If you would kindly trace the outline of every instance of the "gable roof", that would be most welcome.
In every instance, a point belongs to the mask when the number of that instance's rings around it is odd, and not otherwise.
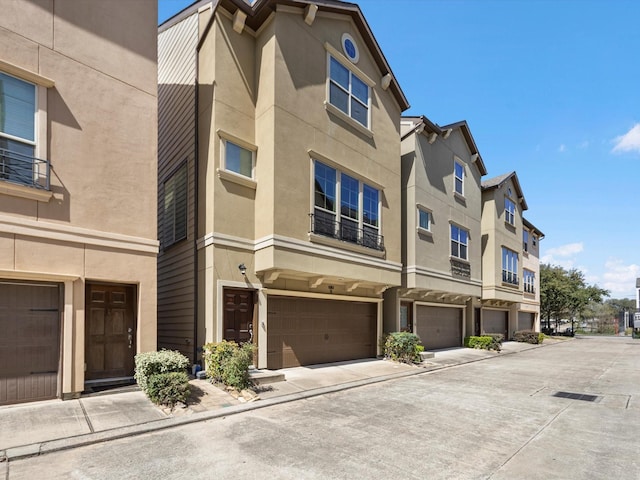
[[[524,226],[528,228],[531,232],[537,234],[539,238],[539,239],[543,239],[545,237],[544,233],[525,218],[523,218],[523,222]]]
[[[391,79],[389,89],[402,111],[408,110],[410,105],[377,42],[362,12],[357,4],[334,0],[257,0],[251,5],[245,0],[198,0],[159,26],[159,32],[163,31],[186,17],[196,12],[202,6],[212,3],[214,11],[220,6],[234,15],[238,9],[247,15],[245,24],[255,31],[266,21],[275,10],[278,5],[290,6],[304,8],[310,5],[316,5],[319,10],[330,13],[336,13],[350,16],[358,29],[382,76],[390,73]]]
[[[414,125],[409,131],[402,135],[401,140],[403,140],[413,133],[421,133],[443,135],[449,130],[460,129],[464,139],[472,155],[478,155],[474,162],[483,177],[487,172],[486,168],[478,149],[467,122],[464,120],[451,124],[442,127],[429,120],[425,115],[420,116],[403,116],[402,119],[411,121]]]
[[[527,204],[522,191],[516,172],[512,170],[512,172],[501,175],[487,180],[482,182],[481,187],[483,191],[500,188],[502,186],[509,180],[511,180],[516,190],[516,195],[521,205],[523,210],[527,210],[528,208]]]

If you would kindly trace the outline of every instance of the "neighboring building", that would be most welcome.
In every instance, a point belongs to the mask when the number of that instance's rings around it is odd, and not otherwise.
[[[427,349],[433,349],[462,346],[464,336],[476,334],[475,320],[479,321],[482,291],[481,248],[481,208],[482,204],[481,177],[488,173],[466,122],[439,127],[424,117],[403,117],[402,124],[402,217],[403,263],[402,288],[389,289],[385,294],[385,331],[407,330],[415,332]]]
[[[544,237],[543,233],[525,218],[523,218],[522,239],[522,273],[523,295],[518,311],[516,330],[527,330],[540,331],[540,278],[539,243]]]
[[[121,381],[132,377],[134,353],[156,349],[156,150],[157,132],[156,33],[157,5],[155,0],[138,0],[134,2],[69,0],[52,2],[16,0],[2,3],[0,31],[0,404],[57,398],[71,398],[97,382]]]
[[[523,246],[523,211],[528,209],[516,172],[511,172],[482,182],[482,308],[481,329],[482,333],[503,333],[506,341],[518,328],[519,308],[524,299],[522,254]]]
[[[159,264],[159,345],[179,349],[195,361],[199,359],[198,346],[223,339],[255,342],[258,368],[276,368],[376,356],[382,328],[382,292],[401,283],[400,114],[409,106],[358,6],[338,1],[259,0],[251,5],[242,0],[198,1],[159,27],[159,230],[161,241]]]

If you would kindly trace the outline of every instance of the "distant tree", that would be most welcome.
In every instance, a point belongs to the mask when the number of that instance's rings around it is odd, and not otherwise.
[[[550,329],[551,318],[555,319],[557,331],[558,322],[562,317],[570,317],[572,332],[574,329],[575,316],[580,316],[591,303],[601,304],[604,297],[608,296],[609,292],[595,285],[588,285],[582,272],[576,269],[567,270],[562,267],[543,263],[540,268],[541,315],[546,321],[546,326]]]

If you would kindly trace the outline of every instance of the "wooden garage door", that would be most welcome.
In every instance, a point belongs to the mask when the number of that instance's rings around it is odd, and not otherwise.
[[[376,356],[376,332],[377,304],[345,301],[269,296],[268,303],[267,368],[273,369],[374,357]]]
[[[0,405],[50,399],[57,397],[59,360],[60,356],[60,289],[59,285],[27,284],[8,283],[0,283]]]
[[[419,305],[416,310],[416,333],[420,338],[426,350],[455,347],[462,346],[462,309]]]
[[[518,312],[518,330],[533,330],[534,320],[534,314],[529,312]]]
[[[482,314],[483,330],[484,333],[498,333],[503,334],[506,341],[509,338],[508,333],[508,311],[492,310],[483,310]]]

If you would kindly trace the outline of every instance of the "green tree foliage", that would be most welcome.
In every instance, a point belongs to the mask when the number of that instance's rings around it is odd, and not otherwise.
[[[555,320],[557,329],[557,322],[563,318],[570,318],[572,322],[572,328],[576,316],[580,316],[590,304],[602,304],[604,297],[609,296],[610,292],[595,285],[588,285],[582,272],[576,269],[567,270],[562,267],[543,263],[540,267],[540,288],[541,314],[546,323],[546,327],[550,328],[551,319]]]

